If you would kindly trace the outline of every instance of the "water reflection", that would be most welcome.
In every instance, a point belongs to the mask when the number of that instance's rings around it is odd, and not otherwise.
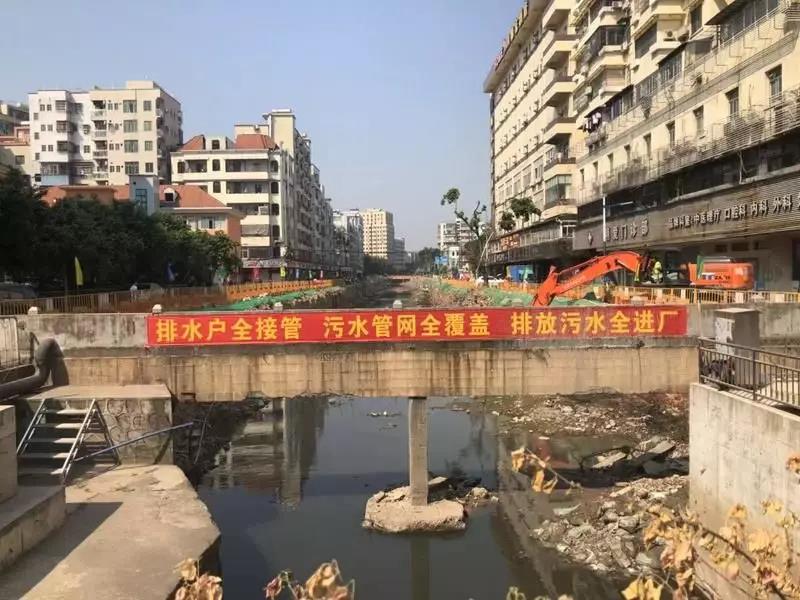
[[[262,587],[276,573],[289,567],[302,579],[323,562],[336,557],[346,577],[355,578],[358,598],[413,599],[501,599],[510,585],[518,586],[530,596],[572,593],[577,598],[618,598],[616,589],[587,572],[564,564],[557,555],[531,543],[524,517],[506,518],[498,505],[473,513],[466,532],[444,536],[389,536],[363,530],[360,526],[367,497],[383,488],[407,483],[407,399],[330,400],[316,398],[291,400],[274,405],[240,427],[228,450],[218,455],[218,467],[207,474],[199,490],[223,533],[221,557],[227,598],[263,598]],[[429,467],[432,472],[481,478],[486,487],[497,487],[499,447],[505,448],[498,435],[496,420],[473,406],[469,413],[446,410],[446,400],[432,400],[429,421]],[[399,415],[391,418],[369,417],[370,411]],[[509,506],[503,493],[503,506]]]

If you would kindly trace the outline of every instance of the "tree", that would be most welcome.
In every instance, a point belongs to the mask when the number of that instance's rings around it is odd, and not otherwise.
[[[481,258],[485,251],[489,236],[485,233],[486,229],[482,216],[486,213],[487,207],[478,201],[471,214],[469,215],[458,208],[458,202],[460,198],[460,191],[456,188],[450,188],[443,196],[441,200],[441,206],[454,205],[454,214],[458,220],[466,225],[472,235],[472,238],[479,242],[471,246],[471,250],[466,245],[464,248],[467,253],[467,260],[476,275],[480,269],[481,263]]]
[[[0,180],[0,278],[4,273],[17,280],[25,278],[35,266],[38,253],[36,245],[40,223],[45,208],[38,193],[33,190],[27,177],[19,169],[11,168]]]
[[[510,211],[504,211],[499,222],[499,226],[501,230],[508,232],[512,231],[516,225],[516,219],[522,219],[525,223],[534,215],[540,216],[541,212],[529,197],[518,197],[512,199],[510,205]]]
[[[437,272],[436,260],[443,254],[438,248],[430,247],[426,247],[417,252],[414,268],[415,271],[432,272]]]
[[[392,269],[388,260],[382,258],[369,255],[364,255],[364,271],[365,275],[383,275],[392,273]]]

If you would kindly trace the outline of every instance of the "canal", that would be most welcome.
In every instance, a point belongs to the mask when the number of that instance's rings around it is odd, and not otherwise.
[[[264,598],[262,588],[276,573],[288,568],[302,581],[321,563],[336,558],[345,577],[355,579],[357,597],[391,599],[503,599],[510,585],[518,587],[529,596],[571,594],[576,598],[619,598],[614,586],[586,570],[566,564],[552,551],[540,548],[524,553],[504,512],[502,500],[472,512],[466,532],[448,535],[391,536],[364,530],[361,526],[366,500],[374,493],[390,486],[407,485],[407,399],[297,398],[270,406],[240,425],[229,447],[217,455],[217,466],[205,475],[198,490],[222,532],[221,561],[226,597],[248,600]],[[453,410],[449,400],[431,400],[429,423],[429,467],[432,474],[480,478],[483,486],[496,490],[498,477],[498,436],[496,416],[482,413],[479,403],[467,403],[471,410]]]

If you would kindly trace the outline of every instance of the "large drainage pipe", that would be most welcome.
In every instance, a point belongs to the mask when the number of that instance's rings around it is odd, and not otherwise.
[[[52,371],[60,349],[54,338],[49,338],[42,341],[36,349],[34,355],[34,373],[27,377],[0,384],[0,401],[21,394],[31,393],[41,387],[48,379]]]

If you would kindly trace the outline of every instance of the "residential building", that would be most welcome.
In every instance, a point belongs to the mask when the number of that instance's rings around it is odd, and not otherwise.
[[[333,215],[335,248],[335,252],[337,259],[337,267],[342,271],[356,274],[363,273],[364,265],[364,232],[363,219],[358,209],[343,211],[334,211]]]
[[[35,182],[43,186],[83,184],[92,185],[126,185],[131,174],[156,175],[162,183],[170,181],[169,153],[179,147],[183,141],[181,104],[154,81],[128,81],[122,89],[104,89],[96,87],[88,91],[42,90],[29,94],[31,113],[31,172]]]
[[[406,262],[407,256],[405,246],[405,238],[393,238],[392,250],[389,261],[391,265],[394,269],[399,271],[404,269],[406,266]]]
[[[572,261],[572,236],[577,212],[573,187],[575,159],[570,148],[582,140],[583,134],[577,127],[575,108],[575,60],[571,56],[573,46],[581,36],[592,36],[590,31],[576,30],[576,23],[569,18],[574,3],[567,0],[526,0],[484,82],[484,91],[490,95],[491,181],[491,234],[486,262],[493,271],[515,264],[530,264],[531,270],[544,278],[552,262]],[[541,214],[524,219],[515,217],[515,200],[529,198]]]
[[[395,231],[393,217],[392,213],[382,209],[367,209],[360,212],[363,220],[364,236],[364,254],[391,262],[391,257],[394,250]]]
[[[149,214],[159,211],[171,213],[179,217],[193,230],[204,231],[212,235],[217,232],[224,233],[238,244],[241,239],[241,214],[218,200],[198,186],[169,184],[159,184],[155,176],[131,176],[129,185],[117,185],[113,186],[99,185],[53,186],[46,188],[42,197],[43,201],[52,206],[65,199],[78,199],[95,200],[109,204],[113,202],[136,202]]]
[[[437,233],[437,243],[439,250],[444,252],[446,248],[452,245],[458,245],[462,247],[467,243],[476,239],[475,235],[463,221],[456,221],[454,222],[447,222],[439,223]]]
[[[30,177],[30,155],[29,128],[27,123],[15,126],[12,135],[0,135],[0,172],[6,168],[11,167],[15,167]]]
[[[333,240],[333,212],[320,181],[319,169],[311,163],[311,140],[297,130],[295,115],[289,110],[277,110],[264,115],[264,122],[257,124],[238,124],[234,126],[234,137],[197,135],[172,154],[173,183],[198,185],[227,205],[235,208],[244,215],[241,240],[243,265],[250,279],[265,280],[282,277],[299,278],[317,276],[334,265]]]
[[[577,161],[578,222],[573,243],[576,250],[590,252],[630,249],[649,253],[661,259],[667,280],[678,285],[687,283],[686,265],[712,254],[754,264],[759,289],[797,289],[800,283],[800,84],[797,4],[775,0],[736,0],[725,5],[709,0],[637,0],[629,2],[579,0],[572,16],[585,30],[572,58],[583,65],[578,72],[576,112],[587,134],[584,144],[570,150]]]
[[[29,113],[28,106],[21,103],[11,103],[0,100],[0,136],[10,136],[15,135],[15,129],[29,120]]]

